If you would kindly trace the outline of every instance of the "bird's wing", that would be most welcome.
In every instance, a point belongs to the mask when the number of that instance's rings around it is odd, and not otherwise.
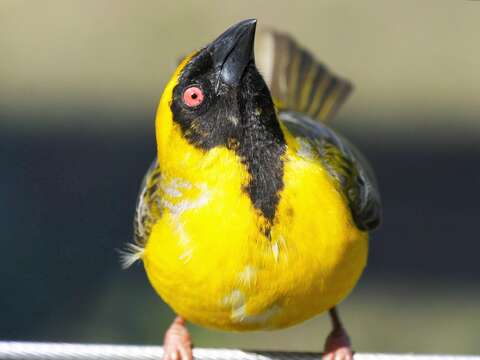
[[[144,177],[140,189],[137,200],[136,210],[134,220],[134,240],[136,245],[143,247],[146,243],[150,234],[152,227],[161,215],[159,187],[158,185],[161,175],[160,169],[156,158],[155,158]]]
[[[357,227],[362,230],[372,230],[379,225],[381,218],[381,201],[376,181],[372,170],[365,158],[352,144],[325,125],[300,114],[292,112],[280,112],[280,120],[295,137],[301,139],[317,153],[323,165],[332,177],[347,200]]]

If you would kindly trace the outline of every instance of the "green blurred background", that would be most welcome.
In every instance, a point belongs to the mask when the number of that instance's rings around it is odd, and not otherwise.
[[[480,170],[480,1],[331,1],[124,1],[0,0],[0,253],[0,339],[160,344],[173,314],[152,291],[140,264],[125,272],[119,268],[117,250],[131,239],[131,224],[137,187],[155,151],[153,121],[157,102],[179,56],[206,44],[231,24],[244,18],[257,17],[260,26],[271,26],[289,32],[338,73],[352,80],[355,91],[332,125],[364,150],[377,172],[385,205],[385,224],[372,236],[369,268],[354,292],[340,307],[357,351],[480,353],[480,239],[478,235]],[[294,328],[277,332],[232,334],[193,328],[195,345],[271,349],[321,350],[330,325],[324,315]]]

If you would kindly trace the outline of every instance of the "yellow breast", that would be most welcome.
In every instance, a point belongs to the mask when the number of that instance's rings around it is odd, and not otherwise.
[[[314,156],[301,153],[291,139],[284,166],[284,185],[270,237],[265,237],[263,217],[253,208],[251,201],[242,189],[249,179],[249,174],[233,151],[218,147],[206,152],[193,148],[178,133],[174,124],[170,131],[170,144],[176,155],[161,157],[162,178],[161,183],[163,214],[159,222],[154,225],[143,256],[146,271],[152,285],[165,301],[180,315],[192,322],[208,327],[237,330],[262,329],[285,327],[303,321],[336,305],[349,293],[358,279],[366,263],[368,243],[367,233],[359,231],[354,225],[347,205],[326,172]]]

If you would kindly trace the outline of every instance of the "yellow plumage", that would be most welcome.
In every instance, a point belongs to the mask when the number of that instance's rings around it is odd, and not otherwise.
[[[162,173],[158,186],[163,209],[162,217],[153,225],[142,256],[149,280],[161,297],[181,316],[197,324],[214,328],[240,330],[281,328],[303,321],[336,305],[349,293],[357,281],[366,263],[368,243],[368,234],[355,226],[345,197],[315,154],[301,151],[302,144],[282,125],[287,147],[284,157],[284,187],[281,192],[275,220],[268,239],[264,231],[265,219],[253,205],[243,189],[249,180],[249,173],[235,151],[219,146],[206,151],[193,146],[185,139],[171,112],[172,92],[178,81],[179,76],[189,57],[179,67],[166,87],[159,105],[156,122],[158,150],[158,163]]]
[[[361,155],[348,141],[320,122],[332,117],[351,91],[352,86],[348,81],[330,72],[287,35],[269,31],[262,36],[264,47],[257,51],[261,72],[256,67],[253,52],[256,20],[243,21],[229,28],[213,42],[183,60],[166,86],[161,98],[156,118],[157,157],[145,176],[138,199],[134,225],[135,244],[130,245],[131,253],[124,257],[124,265],[128,266],[138,259],[142,260],[152,286],[178,316],[166,332],[164,344],[164,360],[192,360],[191,341],[183,319],[205,327],[237,331],[281,328],[293,325],[328,310],[332,321],[332,329],[325,343],[324,359],[353,360],[353,355],[348,337],[335,308],[354,287],[366,265],[368,249],[368,232],[378,226],[381,216],[380,198],[372,172]]]

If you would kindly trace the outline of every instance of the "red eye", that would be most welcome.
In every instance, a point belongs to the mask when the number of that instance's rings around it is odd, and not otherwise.
[[[199,87],[193,86],[186,89],[183,94],[183,102],[189,107],[195,107],[199,105],[203,102],[204,98],[204,96],[203,92]]]

